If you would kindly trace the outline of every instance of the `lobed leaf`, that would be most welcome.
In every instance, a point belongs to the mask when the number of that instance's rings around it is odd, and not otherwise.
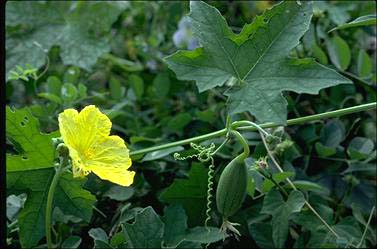
[[[317,63],[312,59],[300,59],[288,57],[288,53],[297,46],[301,37],[308,29],[312,13],[312,7],[310,3],[284,2],[276,5],[262,15],[256,17],[253,23],[245,25],[239,34],[234,34],[217,9],[201,1],[191,1],[190,6],[190,12],[189,16],[195,37],[200,41],[201,47],[191,51],[179,51],[165,58],[165,61],[181,80],[195,80],[200,92],[231,83],[231,89],[225,93],[229,97],[228,102],[229,113],[233,114],[247,111],[254,115],[260,122],[271,121],[280,124],[285,124],[287,113],[286,107],[287,103],[282,95],[282,91],[293,91],[299,93],[317,94],[320,89],[344,83],[351,83],[351,81],[332,70]]]

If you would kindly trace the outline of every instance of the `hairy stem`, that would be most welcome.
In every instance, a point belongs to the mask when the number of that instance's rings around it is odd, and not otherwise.
[[[51,233],[52,225],[52,221],[53,201],[54,193],[60,177],[63,171],[63,169],[66,165],[68,160],[67,157],[61,157],[60,159],[60,163],[56,171],[51,183],[48,194],[46,208],[46,214],[45,221],[46,233],[47,247],[49,248],[53,248],[52,238]]]
[[[293,119],[288,120],[286,125],[294,125],[326,118],[332,118],[354,113],[365,111],[367,110],[376,109],[377,102],[370,103],[341,109],[340,109],[319,114],[311,115]],[[139,150],[131,151],[130,156],[132,157],[145,154],[149,152],[157,151],[172,147],[189,144],[193,142],[196,142],[210,139],[226,135],[228,129],[225,128],[220,130],[210,133],[186,139],[147,148]],[[239,131],[255,131],[258,129],[253,125],[249,125],[248,124],[249,121],[234,121],[231,126]],[[270,128],[279,126],[278,124],[270,122],[259,125],[260,128]],[[238,127],[239,125],[248,125],[246,126]]]

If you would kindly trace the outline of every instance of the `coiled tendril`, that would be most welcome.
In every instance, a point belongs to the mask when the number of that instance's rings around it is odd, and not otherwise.
[[[181,156],[180,153],[175,153],[174,156],[175,160],[184,160],[189,159],[196,158],[201,162],[206,162],[210,160],[211,160],[211,164],[209,166],[208,176],[207,191],[206,217],[205,222],[205,226],[208,232],[210,232],[210,230],[208,226],[208,222],[209,222],[211,218],[210,214],[212,210],[211,206],[212,204],[213,194],[212,196],[214,181],[214,167],[215,169],[213,154],[219,150],[215,150],[215,144],[213,143],[212,142],[210,146],[206,147],[192,143],[190,143],[190,145],[193,149],[197,151],[197,153],[195,154],[190,155],[186,156]],[[225,143],[223,143],[219,148],[224,144]]]

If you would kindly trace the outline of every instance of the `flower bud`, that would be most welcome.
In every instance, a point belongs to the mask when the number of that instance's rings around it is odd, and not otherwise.
[[[69,150],[67,146],[63,143],[60,143],[57,147],[56,149],[60,157],[67,157],[69,154]]]

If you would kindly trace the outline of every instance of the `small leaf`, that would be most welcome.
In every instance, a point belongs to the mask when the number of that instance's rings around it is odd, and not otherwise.
[[[124,246],[122,247],[121,245],[125,243],[126,241],[125,235],[124,235],[123,231],[117,233],[113,236],[112,236],[110,244],[112,247],[116,247],[123,248]]]
[[[372,140],[367,138],[361,137],[357,137],[353,138],[348,147],[347,150],[348,155],[353,159],[360,160],[367,158],[370,155],[374,148],[374,144]]]
[[[315,148],[318,155],[322,157],[329,157],[335,154],[336,154],[336,148],[331,147],[323,145],[322,143],[318,142],[315,144]]]
[[[362,78],[367,78],[371,75],[372,69],[372,62],[369,56],[364,50],[360,50],[358,54],[357,65],[357,69],[358,75]]]
[[[47,79],[47,89],[48,93],[56,95],[56,96],[60,96],[61,92],[62,83],[61,82],[59,78],[55,76],[49,76]]]
[[[131,74],[128,79],[130,85],[134,93],[137,98],[137,99],[141,99],[144,92],[144,82],[142,78],[136,74]]]
[[[313,54],[314,58],[316,58],[319,63],[324,64],[328,64],[328,59],[326,53],[322,50],[321,46],[320,48],[317,44],[314,44],[312,47],[312,56]]]
[[[169,76],[167,73],[160,73],[154,78],[153,83],[154,91],[157,97],[160,98],[164,98],[168,95],[170,88],[170,84],[171,84]]]
[[[321,130],[320,137],[320,142],[324,145],[331,148],[335,148],[339,146],[339,145],[345,138],[345,129],[344,124],[339,120],[337,119],[329,121]]]
[[[78,236],[71,236],[64,240],[64,241],[61,246],[62,249],[75,249],[79,247],[82,241],[82,239]]]
[[[347,169],[341,173],[344,174],[354,172],[369,172],[373,174],[375,174],[377,167],[377,165],[374,163],[368,163],[356,162],[354,163],[350,163]]]
[[[79,97],[81,98],[85,98],[87,95],[87,88],[84,84],[80,83],[79,82],[78,87]]]
[[[101,228],[93,228],[88,231],[89,236],[93,238],[94,240],[98,240],[102,241],[106,243],[108,242],[108,236],[105,231]]]
[[[44,98],[58,104],[62,104],[63,102],[61,98],[56,95],[51,93],[43,92],[42,93],[38,93],[38,96],[42,98]]]
[[[351,61],[351,52],[349,47],[346,41],[344,40],[339,36],[333,36],[327,43],[327,47],[331,62],[339,69],[343,71],[345,71],[348,67]]]
[[[293,181],[294,185],[300,190],[305,191],[311,191],[324,194],[328,194],[329,192],[327,189],[320,185],[316,183],[308,181],[302,180],[297,180]],[[290,187],[290,185],[287,185],[287,187]]]
[[[111,97],[116,100],[120,100],[122,96],[123,95],[120,81],[114,77],[111,77],[109,81],[109,85]]]
[[[76,88],[73,84],[69,83],[64,83],[61,89],[61,94],[62,98],[65,102],[70,103],[77,99],[78,95],[78,92]]]
[[[352,21],[348,23],[342,24],[330,30],[329,32],[331,32],[335,30],[344,29],[354,27],[372,25],[376,25],[376,14],[371,14],[373,15],[369,15],[361,16]]]
[[[66,83],[76,84],[78,82],[80,75],[80,69],[78,67],[72,66],[68,68],[67,69],[64,74],[63,78],[63,82]]]

